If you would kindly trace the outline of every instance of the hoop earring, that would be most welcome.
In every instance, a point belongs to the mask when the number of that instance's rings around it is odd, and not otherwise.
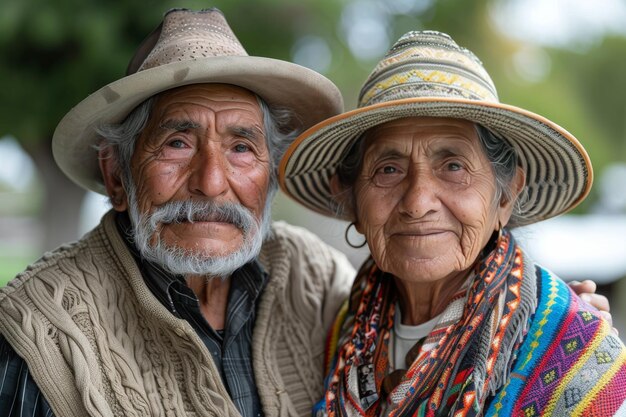
[[[366,238],[360,245],[355,245],[349,241],[349,231],[352,226],[355,226],[355,222],[351,222],[347,227],[345,231],[345,236],[344,236],[347,243],[350,247],[357,249],[359,249],[365,246],[367,242]]]

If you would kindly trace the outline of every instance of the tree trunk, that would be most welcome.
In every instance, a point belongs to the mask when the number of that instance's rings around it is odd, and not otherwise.
[[[86,191],[75,184],[65,176],[56,164],[51,153],[50,141],[43,140],[27,150],[35,162],[44,190],[44,195],[42,201],[42,206],[39,213],[39,217],[43,231],[43,237],[40,250],[49,251],[64,243],[73,241],[79,238],[79,224],[82,202]]]

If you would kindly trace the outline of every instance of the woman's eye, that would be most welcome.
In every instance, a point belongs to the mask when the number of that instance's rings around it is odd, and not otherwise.
[[[461,162],[454,161],[450,161],[445,163],[438,169],[434,171],[437,177],[448,182],[461,185],[465,185],[469,184],[470,178],[470,173],[465,165]]]
[[[385,166],[380,169],[380,170],[381,173],[386,174],[394,174],[398,172],[398,170],[393,166]]]
[[[388,187],[393,186],[402,180],[404,176],[404,172],[401,167],[393,165],[384,165],[376,169],[374,176],[372,178],[372,183],[379,187]]]

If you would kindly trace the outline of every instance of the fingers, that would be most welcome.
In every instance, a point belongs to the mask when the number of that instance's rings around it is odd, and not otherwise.
[[[569,282],[569,284],[572,289],[576,294],[580,295],[584,293],[594,294],[597,290],[597,286],[595,282],[590,280],[584,280],[584,282],[574,281]]]
[[[605,296],[595,293],[597,289],[597,286],[595,282],[590,280],[586,280],[582,282],[574,281],[569,282],[569,285],[576,294],[580,296],[580,298],[597,309],[601,311],[610,312],[610,306],[608,300]]]
[[[578,294],[582,300],[599,310],[599,313],[612,327],[613,323],[612,316],[610,312],[610,305],[608,299],[604,296],[599,294],[595,294],[597,287],[596,283],[590,280],[586,280],[582,282],[574,281],[569,282],[568,284],[576,294]],[[618,337],[618,330],[613,327],[612,329],[613,333]]]
[[[597,309],[601,311],[610,312],[610,306],[608,300],[604,295],[596,294],[597,286],[595,282],[590,280],[586,280],[582,282],[574,281],[569,282],[569,285],[576,294],[580,296],[580,298]]]
[[[600,294],[585,293],[581,293],[580,298],[589,304],[602,312],[608,313],[610,310],[610,305],[608,299],[604,296]]]

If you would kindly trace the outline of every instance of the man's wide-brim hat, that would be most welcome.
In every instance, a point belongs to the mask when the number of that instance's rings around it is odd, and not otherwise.
[[[408,32],[401,37],[374,69],[361,89],[357,109],[332,117],[312,127],[297,138],[288,149],[279,168],[280,183],[284,192],[306,207],[325,215],[354,220],[333,198],[330,187],[330,178],[335,174],[337,167],[364,132],[378,125],[401,118],[421,116],[465,119],[483,126],[513,146],[526,173],[526,195],[520,200],[523,219],[520,225],[533,223],[568,211],[584,199],[592,184],[592,168],[588,155],[577,139],[563,128],[541,116],[520,108],[500,103],[493,82],[477,57],[467,49],[459,47],[448,35],[432,31]]]
[[[340,92],[332,82],[317,72],[289,62],[263,57],[249,56],[230,28],[220,10],[213,8],[197,12],[183,9],[170,10],[165,16],[162,23],[141,44],[129,64],[126,76],[96,91],[77,105],[61,120],[54,133],[52,144],[53,155],[58,165],[69,178],[83,187],[100,193],[104,192],[95,146],[99,140],[95,129],[102,124],[122,122],[134,108],[150,97],[160,92],[181,86],[200,83],[224,83],[242,87],[258,95],[271,106],[289,109],[295,115],[289,126],[295,130],[308,128],[318,122],[343,111],[343,101]]]

